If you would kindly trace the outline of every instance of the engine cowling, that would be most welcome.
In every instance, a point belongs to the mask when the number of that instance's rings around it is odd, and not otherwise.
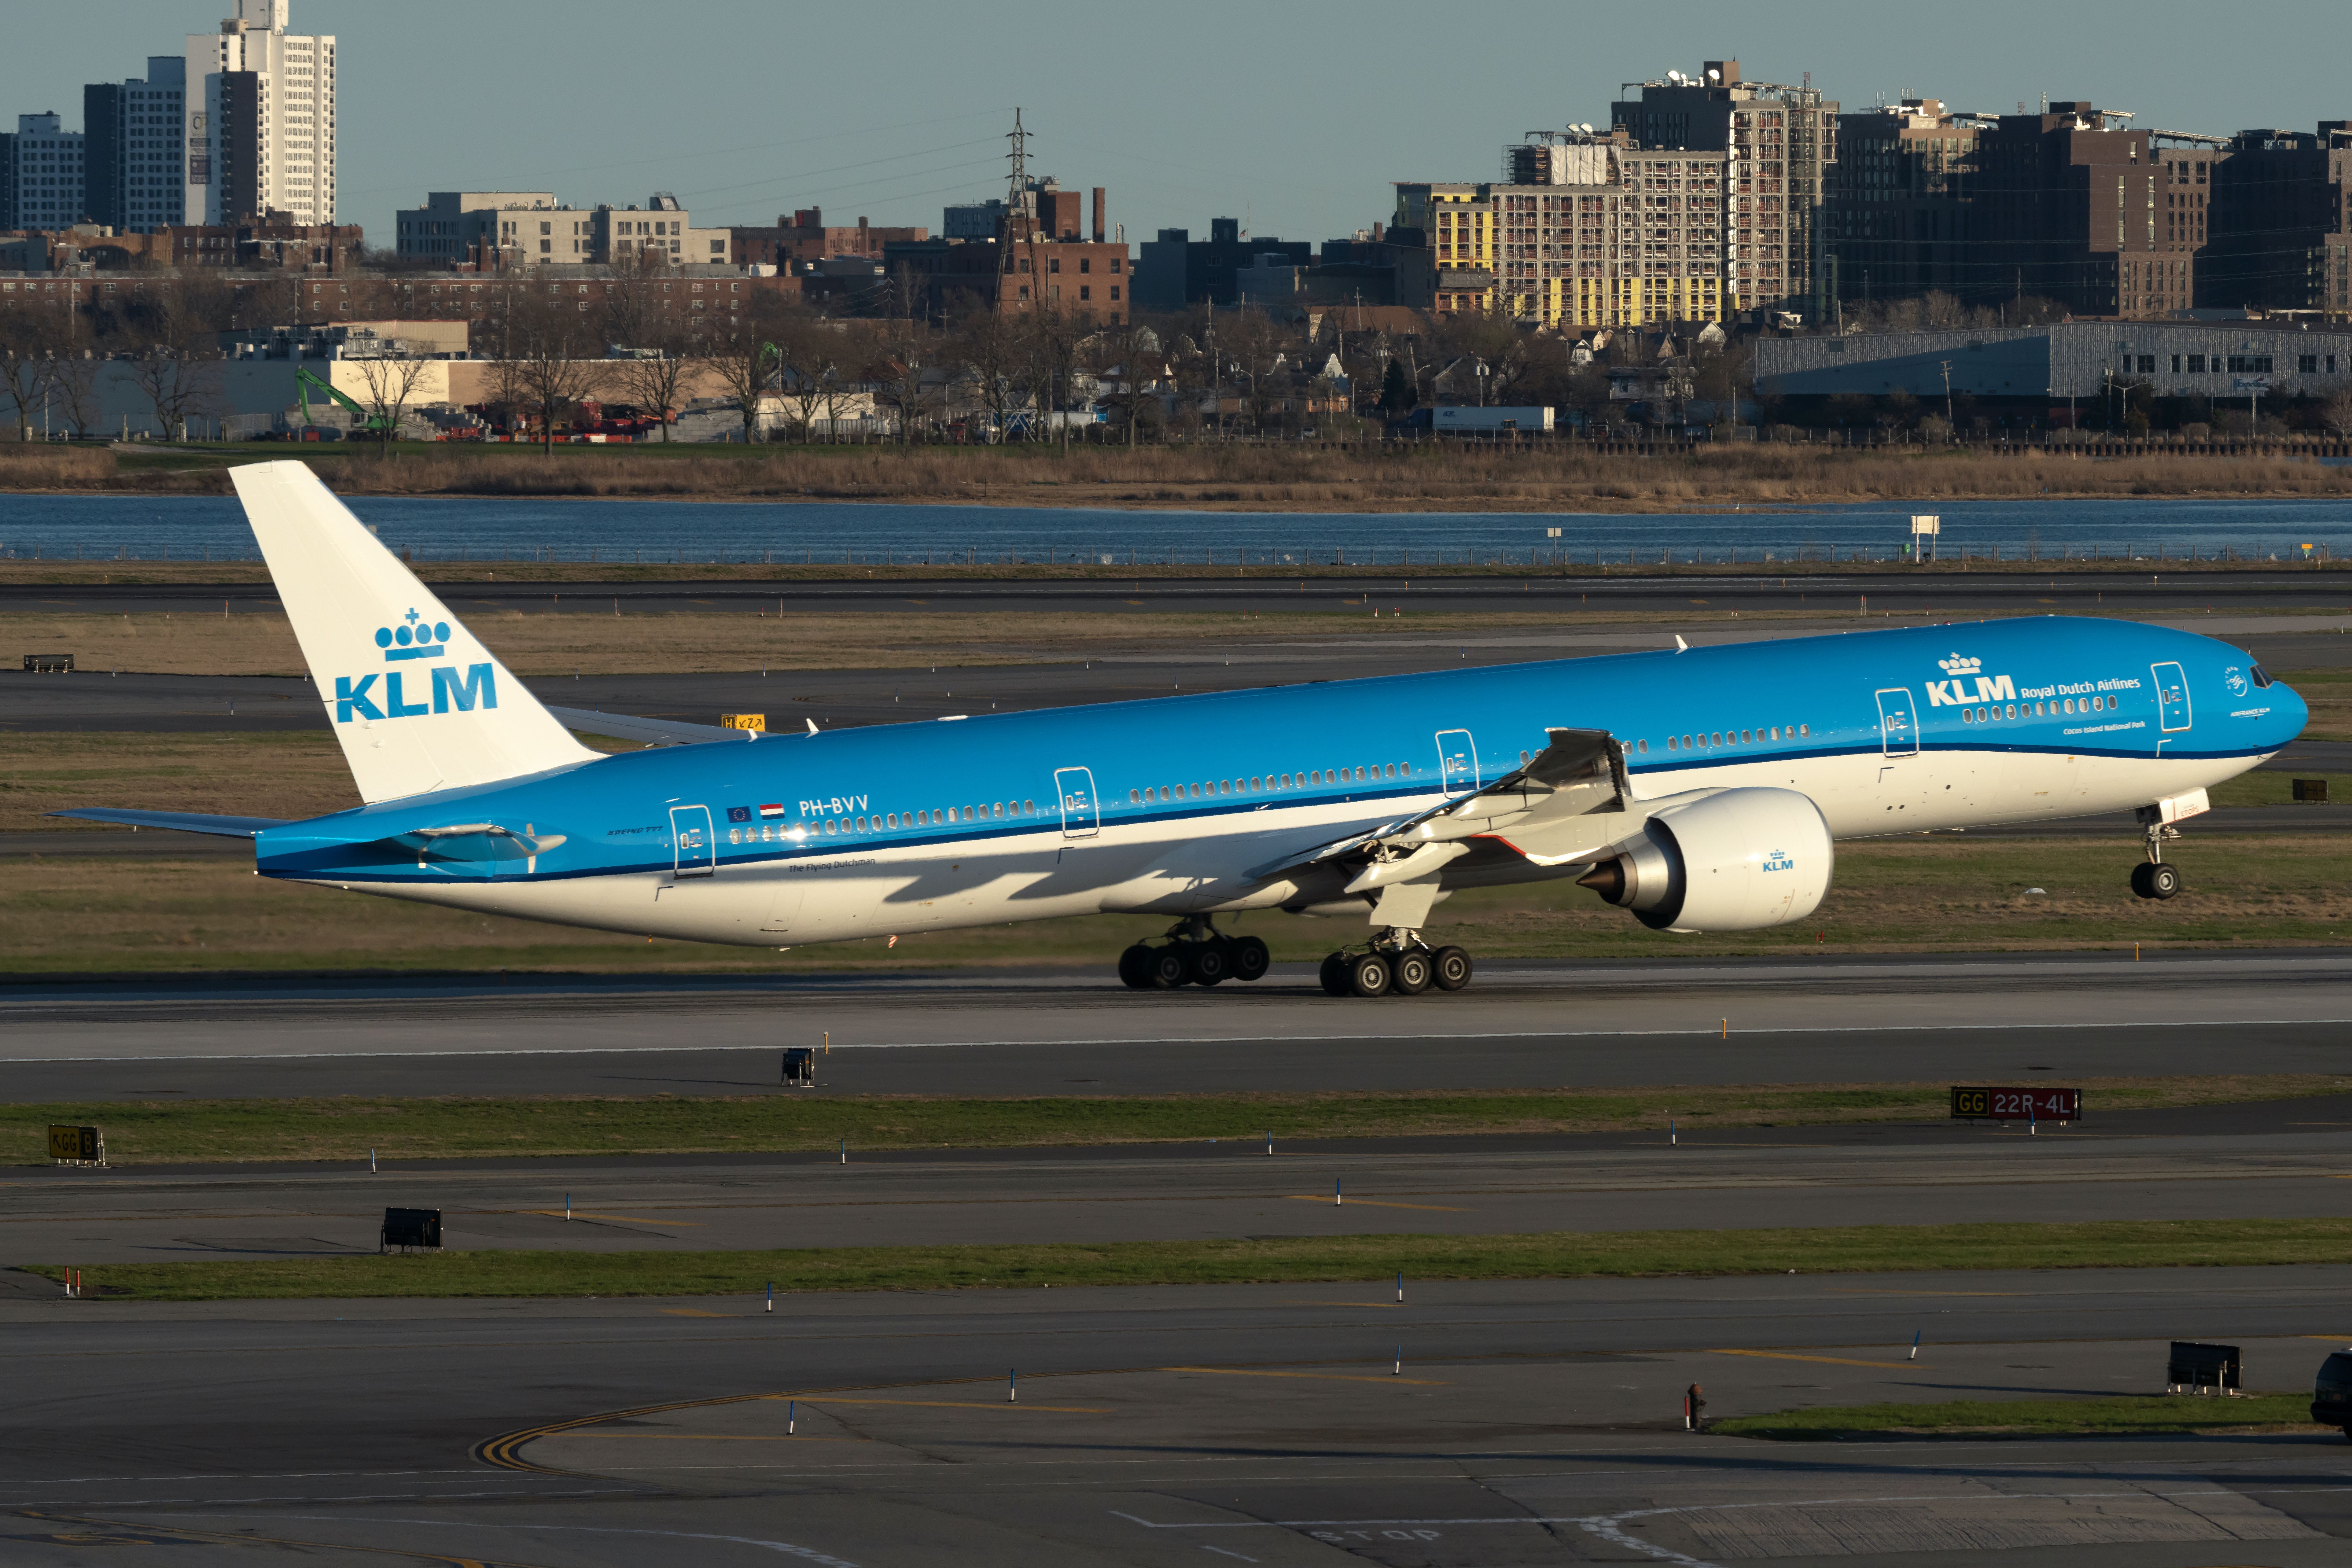
[[[1812,913],[1828,889],[1833,868],[1833,848],[1826,822],[1815,803],[1799,792],[1765,786],[1722,790],[1684,805],[1667,806],[1649,817],[1640,833],[1580,880],[1655,930],[1698,932],[1757,930],[1801,920]]]

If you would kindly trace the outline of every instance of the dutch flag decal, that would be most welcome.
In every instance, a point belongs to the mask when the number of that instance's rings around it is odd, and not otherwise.
[[[785,815],[783,805],[780,804],[763,804],[759,806],[759,815],[762,819],[780,818]]]

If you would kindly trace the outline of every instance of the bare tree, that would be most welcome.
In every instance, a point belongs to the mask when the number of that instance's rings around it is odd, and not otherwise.
[[[2338,390],[2324,404],[2320,411],[2322,422],[2340,438],[2352,438],[2352,390]]]
[[[506,328],[514,380],[526,405],[537,409],[541,420],[542,449],[551,452],[555,421],[598,391],[606,374],[600,340],[601,320],[592,321],[590,313],[566,291],[564,284],[552,282],[519,289],[509,298]]]
[[[129,328],[140,346],[134,370],[135,382],[153,409],[163,436],[170,439],[190,416],[213,412],[221,397],[220,353],[216,334],[227,291],[214,280],[199,277],[159,280],[133,302]]]
[[[913,442],[916,427],[922,418],[928,395],[926,376],[930,370],[930,345],[918,322],[892,322],[891,341],[872,360],[866,378],[876,386],[877,400],[891,408],[896,415],[901,444]]]
[[[659,419],[664,443],[670,439],[672,420],[686,401],[686,389],[693,370],[694,338],[677,312],[672,288],[679,276],[665,253],[645,248],[622,253],[621,259],[607,268],[606,341],[619,353],[609,366],[609,383],[614,395]]]
[[[740,416],[746,443],[756,439],[758,418],[764,398],[776,393],[782,369],[783,354],[777,339],[791,336],[792,314],[774,295],[763,290],[750,295],[732,325],[721,330],[715,319],[697,340],[696,364],[717,379]]]
[[[971,395],[988,414],[991,442],[1004,440],[1014,411],[1028,405],[1032,400],[1028,372],[1034,362],[1024,349],[1023,326],[1017,318],[978,300],[973,302],[943,352],[965,372]]]
[[[1087,367],[1106,390],[1107,400],[1118,411],[1128,446],[1136,446],[1141,426],[1158,424],[1160,412],[1160,388],[1168,378],[1168,365],[1157,333],[1151,328],[1130,321],[1127,326],[1109,328],[1087,340]]]
[[[397,435],[407,407],[434,362],[416,357],[392,357],[348,359],[337,363],[350,366],[361,384],[361,401],[366,405],[379,426],[379,453],[385,452]]]
[[[1219,350],[1229,375],[1243,379],[1246,385],[1245,399],[1254,433],[1262,433],[1270,405],[1282,389],[1276,385],[1282,354],[1282,336],[1273,321],[1263,311],[1244,307],[1220,324]]]
[[[14,308],[0,312],[0,390],[13,404],[17,411],[20,442],[30,440],[33,409],[48,406],[54,379],[53,336],[49,323],[40,310]]]

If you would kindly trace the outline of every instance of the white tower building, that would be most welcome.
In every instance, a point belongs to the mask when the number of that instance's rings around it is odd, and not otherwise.
[[[247,215],[283,210],[298,224],[331,224],[336,211],[336,37],[289,33],[289,0],[236,0],[237,15],[223,20],[216,34],[186,37],[187,89],[185,224],[220,225]]]

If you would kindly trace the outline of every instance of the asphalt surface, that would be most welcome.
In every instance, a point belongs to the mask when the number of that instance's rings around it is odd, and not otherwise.
[[[2039,1129],[1945,1121],[1834,1128],[1706,1130],[1704,1121],[1629,1134],[1268,1145],[1238,1114],[1223,1140],[1118,1149],[682,1157],[425,1162],[369,1171],[364,1130],[353,1131],[352,1158],[333,1165],[26,1170],[0,1178],[0,1268],[229,1258],[338,1258],[374,1253],[384,1206],[440,1209],[449,1247],[614,1252],[1360,1236],[1983,1223],[2061,1215],[2070,1221],[2338,1216],[2352,1172],[2352,1095],[2253,1105],[2098,1115],[2079,1125]]]
[[[21,1103],[122,1098],[365,1093],[715,1093],[762,1090],[776,1081],[782,1047],[832,1044],[818,1092],[999,1095],[1694,1084],[2000,1080],[2042,1069],[2060,1076],[2341,1072],[2352,1012],[2352,964],[2338,949],[2252,952],[1908,955],[1637,963],[1521,961],[1486,965],[1465,992],[1372,999],[1326,997],[1303,966],[1283,965],[1258,984],[1131,993],[1108,974],[1037,970],[727,978],[544,977],[504,986],[492,977],[15,984],[0,990],[0,1097]]]
[[[2196,613],[2235,606],[2343,612],[2352,605],[2352,583],[2337,572],[2248,571],[2168,572],[2157,562],[2147,574],[2071,570],[2062,562],[2039,570],[1971,568],[1910,576],[1588,574],[1578,567],[1549,576],[1316,577],[1158,577],[1145,565],[1133,577],[1080,581],[969,580],[954,574],[858,581],[499,582],[493,579],[434,583],[434,592],[462,615],[468,605],[552,613],[603,614],[656,611],[877,613],[1241,613],[1328,612],[1344,605],[1402,605],[1410,614],[1585,609],[1685,614],[1696,605],[1753,610],[1858,612],[1865,596],[1872,609],[1916,613],[1947,607],[1960,615],[1999,611]],[[228,608],[232,614],[275,608],[280,600],[267,584],[189,582],[175,584],[0,584],[0,612],[156,613]]]
[[[1528,1564],[1593,1561],[2053,1565],[2340,1564],[2352,1537],[2352,1453],[2336,1433],[2296,1431],[2180,1438],[1778,1444],[1682,1431],[1683,1392],[1701,1384],[1709,1418],[1831,1404],[2159,1392],[2169,1339],[2240,1344],[2249,1387],[2298,1389],[2341,1333],[2352,1269],[2321,1265],[2272,1268],[1408,1285],[1402,1306],[1390,1284],[783,1297],[772,1315],[744,1298],[584,1301],[142,1304],[26,1298],[0,1302],[10,1342],[10,1399],[0,1406],[0,1556],[14,1565],[276,1560],[563,1564]]]

